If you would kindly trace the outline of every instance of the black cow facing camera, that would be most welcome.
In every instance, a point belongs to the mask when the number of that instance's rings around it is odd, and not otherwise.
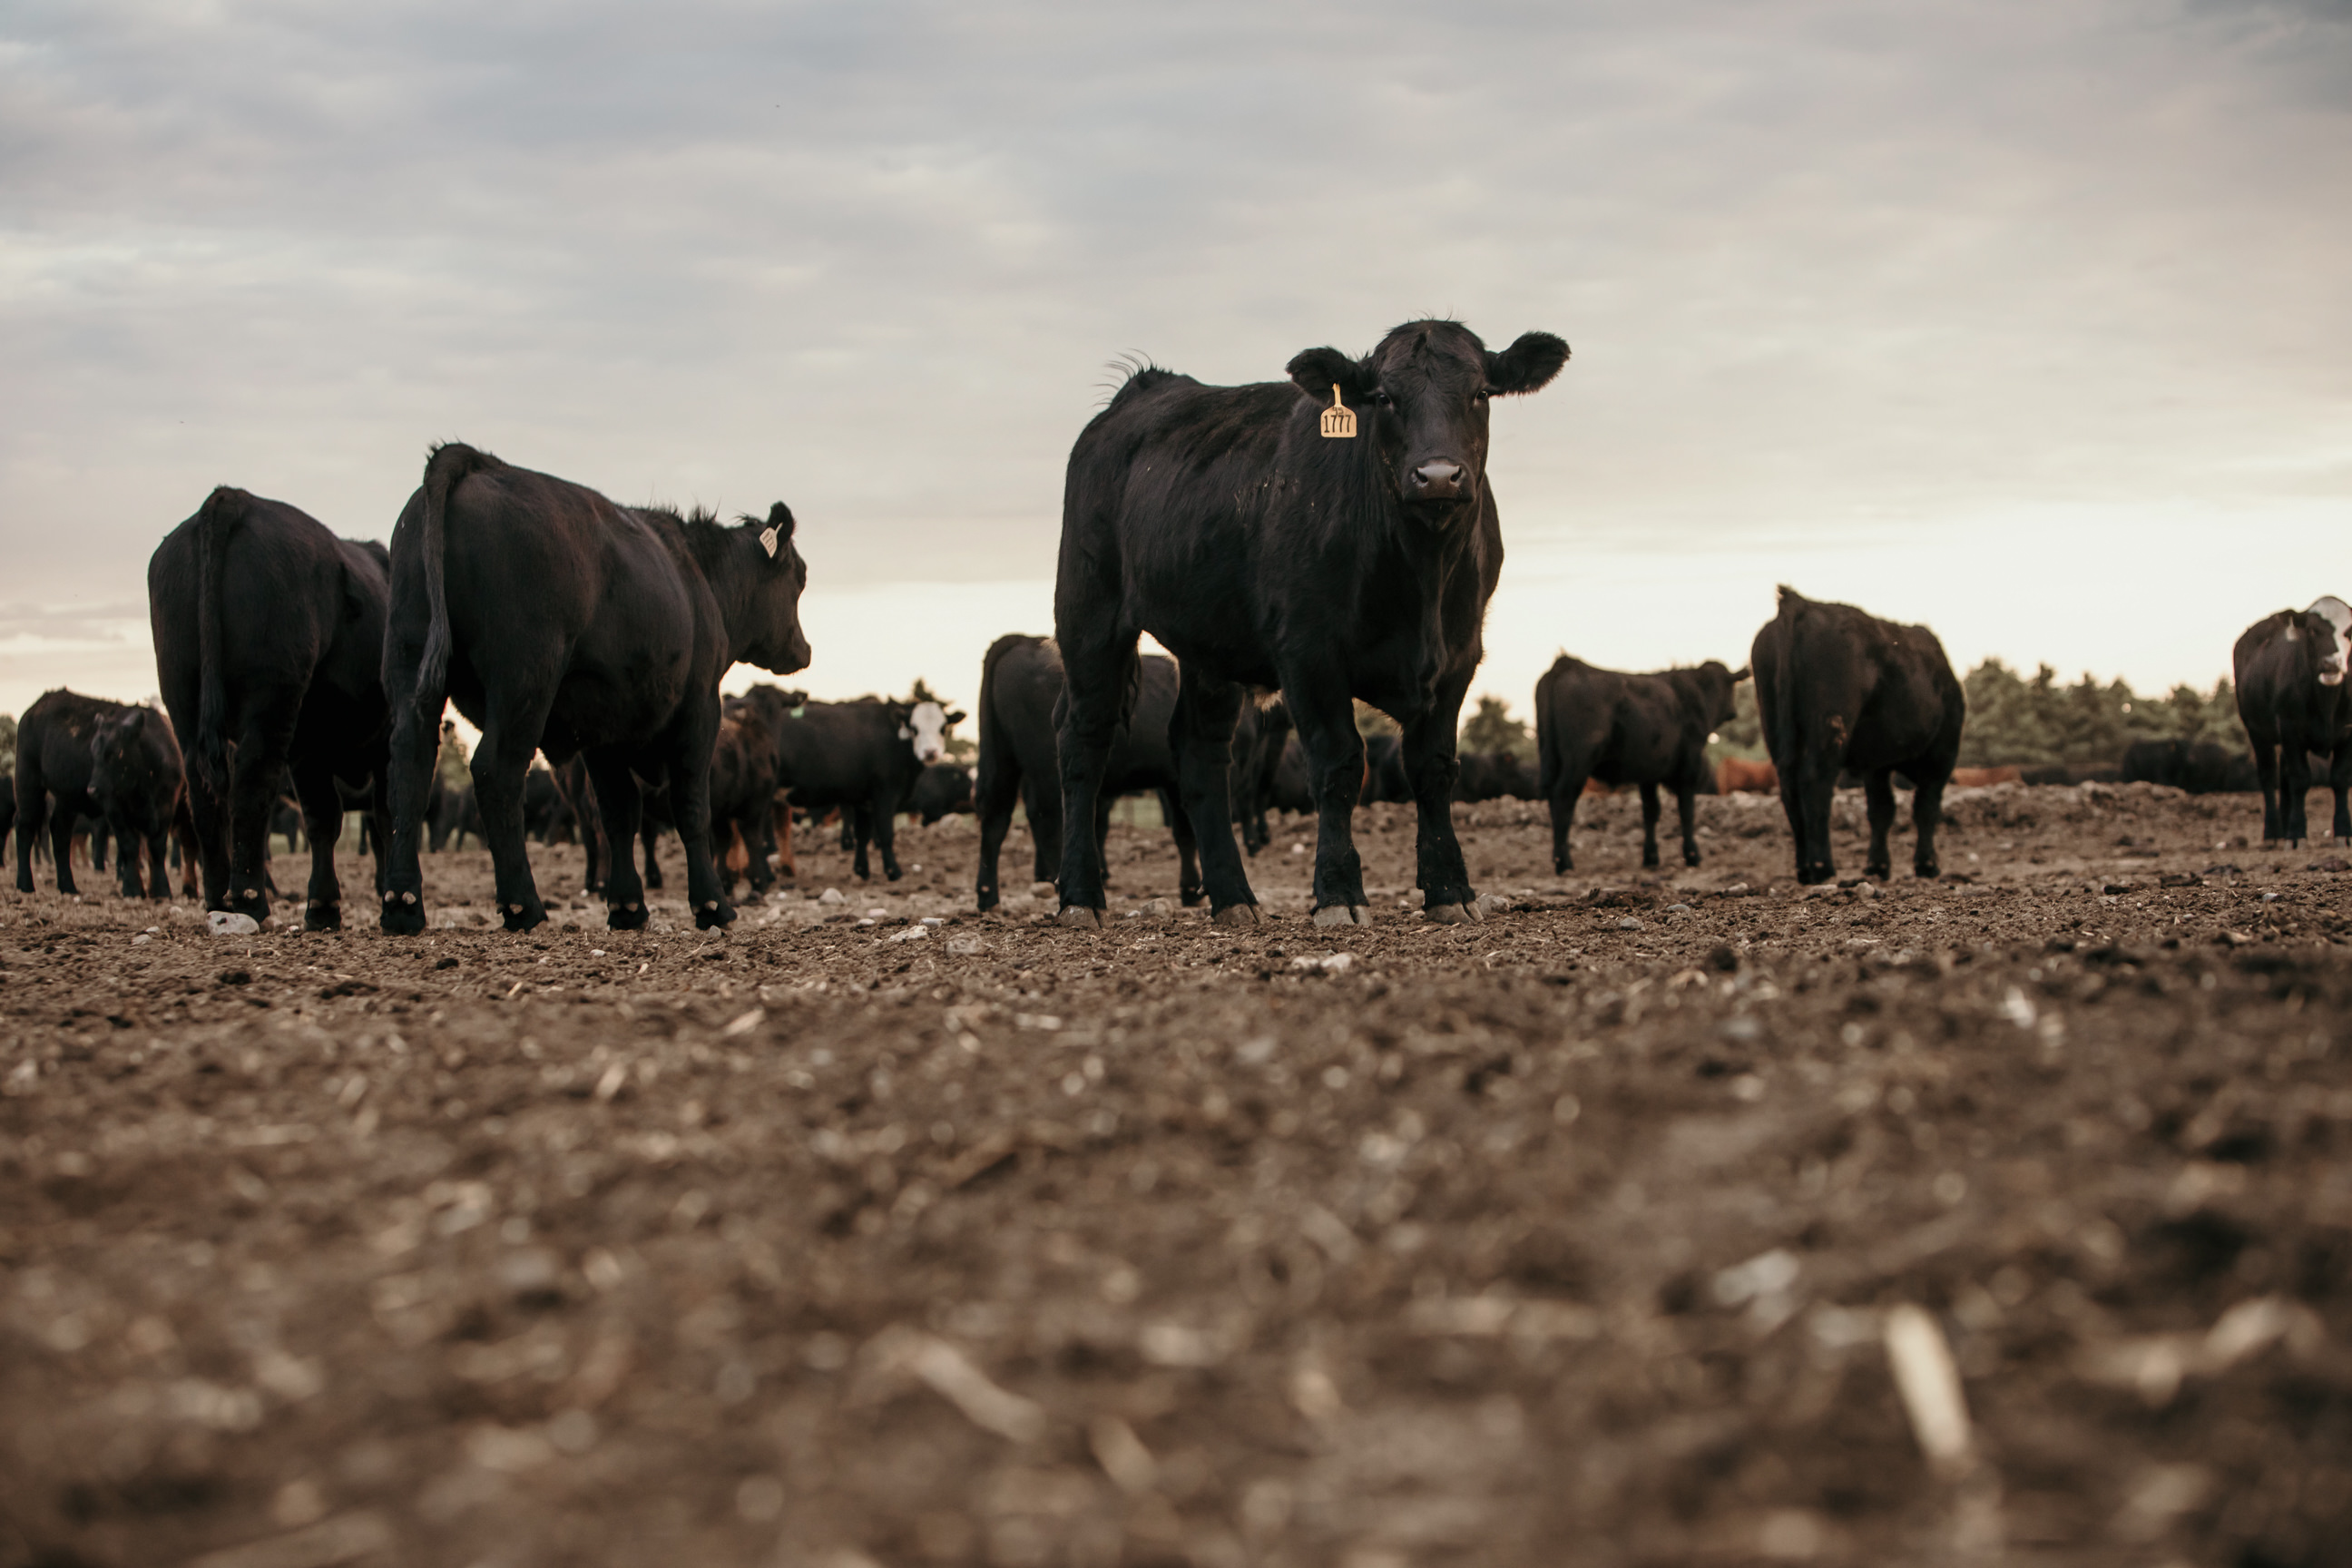
[[[640,773],[667,783],[686,861],[690,905],[698,928],[721,927],[734,920],[709,854],[709,772],[720,719],[719,678],[739,659],[785,675],[806,667],[810,655],[796,613],[807,570],[793,542],[793,517],[782,503],[730,529],[709,515],[619,506],[594,491],[453,442],[436,448],[395,528],[392,546],[392,604],[382,662],[391,716],[392,840],[381,921],[386,932],[415,934],[426,924],[418,853],[446,700],[483,731],[471,767],[484,837],[493,855],[499,914],[508,931],[528,931],[548,919],[526,856],[522,798],[534,751],[559,764],[584,752],[608,843],[635,844],[641,826]],[[604,889],[613,929],[642,929],[650,918],[633,857],[616,854]]]
[[[2265,844],[2299,844],[2307,835],[2305,796],[2314,781],[2310,765],[2313,752],[2331,758],[2326,783],[2336,797],[2331,831],[2339,842],[2352,837],[2352,810],[2347,810],[2347,789],[2352,789],[2352,683],[2347,680],[2347,644],[2352,642],[2352,606],[2329,595],[2302,612],[2284,610],[2257,622],[2239,638],[2232,654],[2239,714],[2250,739],[2263,809]]]
[[[1186,815],[1198,832],[1204,888],[1219,925],[1254,926],[1260,918],[1231,828],[1228,773],[1234,723],[1249,689],[1280,689],[1309,761],[1320,824],[1313,881],[1318,923],[1370,923],[1350,818],[1364,780],[1364,752],[1350,699],[1362,699],[1403,726],[1402,763],[1418,811],[1417,879],[1430,920],[1482,920],[1450,816],[1460,706],[1483,654],[1482,619],[1504,556],[1497,508],[1486,475],[1490,398],[1540,390],[1570,357],[1561,339],[1536,331],[1495,353],[1460,323],[1425,320],[1398,327],[1361,360],[1321,347],[1294,356],[1286,382],[1214,387],[1154,366],[1137,371],[1077,438],[1068,464],[1055,595],[1056,637],[1068,682],[1057,747],[1064,805],[1060,888],[1064,924],[1101,926],[1105,872],[1092,833],[1105,769],[1136,682],[1138,635],[1148,630],[1179,659],[1181,684],[1171,729]],[[1334,399],[1354,414],[1355,434],[1336,439],[1322,433]]]
[[[117,841],[120,890],[125,898],[170,898],[167,838],[177,831],[181,843],[184,892],[194,895],[197,857],[180,748],[169,720],[153,708],[136,706],[100,720],[91,742],[92,763],[90,792],[98,810]],[[140,849],[146,849],[148,873],[142,887]]]
[[[1958,757],[1965,715],[1965,696],[1937,637],[1927,628],[1881,620],[1848,605],[1811,601],[1786,585],[1780,586],[1778,615],[1759,632],[1751,651],[1759,715],[1795,843],[1798,881],[1805,885],[1829,882],[1835,875],[1830,836],[1831,808],[1839,772],[1849,767],[1864,776],[1871,837],[1864,875],[1884,879],[1892,873],[1888,837],[1895,813],[1891,774],[1899,769],[1914,784],[1915,872],[1927,879],[1940,872],[1934,842],[1943,793]]]
[[[1643,866],[1654,869],[1661,864],[1656,832],[1661,812],[1659,785],[1671,787],[1676,795],[1684,860],[1691,868],[1702,863],[1695,835],[1695,796],[1713,790],[1706,752],[1711,735],[1735,715],[1734,689],[1750,671],[1732,671],[1718,661],[1653,674],[1629,674],[1601,669],[1563,654],[1537,683],[1535,701],[1542,794],[1549,805],[1556,872],[1572,868],[1570,827],[1588,778],[1611,784],[1636,784],[1643,811]]]

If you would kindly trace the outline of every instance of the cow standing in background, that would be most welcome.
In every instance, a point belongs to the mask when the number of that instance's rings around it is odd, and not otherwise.
[[[979,702],[979,754],[973,795],[982,835],[975,890],[982,911],[998,905],[1001,851],[1016,802],[1024,805],[1034,847],[1035,880],[1055,880],[1065,854],[1057,733],[1066,683],[1058,650],[1051,639],[1013,633],[996,639],[984,655]],[[1157,791],[1180,857],[1180,897],[1188,907],[1202,899],[1194,826],[1174,797],[1179,773],[1170,731],[1181,680],[1175,661],[1155,654],[1138,658],[1134,689],[1105,760],[1090,837],[1098,859],[1108,833],[1111,803],[1123,794]]]
[[[838,808],[851,839],[856,876],[870,879],[869,841],[879,849],[887,879],[899,880],[903,873],[895,851],[896,815],[904,808],[926,766],[944,756],[947,729],[963,717],[935,702],[874,701],[818,702],[764,685],[752,687],[743,697],[776,740],[776,786],[789,792],[794,807],[821,816],[826,809]]]
[[[1091,929],[1102,925],[1104,868],[1089,830],[1133,679],[1139,634],[1149,631],[1179,659],[1181,687],[1171,731],[1187,815],[1199,830],[1204,888],[1220,925],[1255,926],[1260,917],[1230,825],[1228,772],[1234,723],[1249,689],[1280,689],[1312,764],[1321,819],[1313,881],[1317,922],[1370,924],[1370,911],[1350,826],[1364,765],[1351,700],[1366,700],[1403,725],[1403,761],[1418,808],[1417,878],[1429,920],[1483,920],[1449,814],[1461,704],[1483,655],[1482,621],[1503,563],[1499,515],[1486,472],[1489,398],[1539,390],[1568,359],[1568,345],[1549,334],[1529,333],[1496,353],[1459,322],[1423,321],[1397,327],[1364,359],[1318,347],[1292,357],[1286,382],[1217,388],[1154,366],[1136,373],[1078,437],[1068,464],[1055,594],[1056,637],[1069,684],[1057,751],[1064,795],[1061,921]]]
[[[1235,819],[1241,826],[1244,848],[1254,857],[1271,841],[1266,812],[1273,804],[1276,783],[1286,742],[1293,737],[1287,709],[1277,696],[1259,704],[1245,704],[1236,728],[1233,749],[1233,804]]]
[[[796,614],[807,571],[792,541],[794,521],[782,503],[730,529],[710,517],[619,506],[588,488],[509,464],[461,443],[436,447],[393,535],[393,606],[383,646],[384,683],[392,710],[392,854],[381,923],[389,933],[417,933],[426,924],[418,848],[445,700],[482,731],[471,769],[505,928],[526,931],[547,920],[524,847],[523,794],[534,751],[558,763],[585,752],[609,842],[634,843],[642,814],[635,772],[667,780],[687,864],[689,902],[698,929],[726,926],[735,916],[719,884],[709,845],[709,771],[720,715],[718,680],[739,659],[783,674],[806,667],[810,653]],[[612,929],[642,930],[650,917],[631,857],[616,857],[604,893]]]
[[[15,787],[19,805],[16,889],[28,894],[36,889],[31,868],[33,847],[47,827],[58,892],[70,895],[79,893],[72,871],[72,842],[78,819],[100,815],[90,788],[95,763],[93,744],[102,725],[133,711],[128,705],[58,689],[43,694],[19,718]]]
[[[1542,791],[1549,805],[1555,871],[1571,869],[1570,830],[1577,804],[1589,780],[1638,786],[1643,814],[1643,866],[1654,869],[1661,864],[1656,831],[1661,813],[1660,784],[1676,793],[1684,863],[1696,868],[1702,860],[1696,840],[1696,798],[1711,783],[1705,752],[1714,732],[1735,714],[1734,691],[1748,670],[1731,671],[1718,661],[1646,675],[1601,669],[1563,654],[1536,684],[1535,709]]]
[[[2298,845],[2307,835],[2305,797],[2313,781],[2310,764],[2314,752],[2332,759],[2326,782],[2335,796],[2331,832],[2338,843],[2352,837],[2352,810],[2347,810],[2347,790],[2352,790],[2352,688],[2347,684],[2347,645],[2352,645],[2352,606],[2332,595],[2320,598],[2305,611],[2281,611],[2254,624],[2237,641],[2232,656],[2239,715],[2249,737],[2263,805],[2263,840]]]
[[[1804,884],[1825,883],[1835,876],[1830,834],[1832,804],[1840,770],[1850,767],[1864,774],[1871,837],[1864,874],[1883,879],[1891,874],[1890,832],[1895,814],[1891,774],[1898,768],[1914,783],[1915,872],[1925,879],[1939,874],[1934,841],[1942,795],[1958,753],[1966,710],[1965,696],[1938,639],[1927,628],[1881,620],[1848,605],[1811,601],[1783,584],[1775,618],[1759,630],[1751,650],[1759,713],[1795,842],[1798,880]]]
[[[116,841],[121,891],[125,898],[170,898],[167,838],[175,832],[180,838],[184,895],[196,894],[197,852],[180,748],[167,716],[152,708],[139,706],[100,721],[92,741],[91,796]],[[149,872],[142,886],[140,852],[145,847]]]
[[[766,893],[777,879],[768,858],[774,841],[772,820],[778,791],[778,756],[775,738],[756,707],[734,699],[725,704],[711,765],[711,805],[714,844],[723,837],[727,846],[721,877],[731,897],[735,878],[745,875],[754,894]]]
[[[181,734],[191,737],[187,783],[207,906],[264,919],[268,914],[268,835],[278,788],[289,771],[301,803],[313,860],[303,920],[309,931],[341,929],[341,892],[332,858],[343,817],[338,778],[366,785],[377,829],[376,886],[382,889],[386,721],[380,668],[388,593],[385,549],[380,544],[342,540],[296,507],[223,486],[160,543],[147,570],[151,618],[163,702]]]
[[[1717,762],[1716,769],[1717,794],[1726,795],[1738,793],[1777,794],[1779,787],[1778,774],[1773,763],[1727,756]]]
[[[973,805],[973,777],[971,769],[954,763],[934,763],[925,769],[908,799],[906,809],[921,825],[929,827],[950,814],[970,813]]]

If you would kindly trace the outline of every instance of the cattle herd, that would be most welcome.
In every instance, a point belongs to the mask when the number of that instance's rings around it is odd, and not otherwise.
[[[1747,661],[1627,675],[1562,656],[1534,690],[1538,761],[1460,753],[1456,735],[1505,552],[1486,465],[1490,399],[1540,391],[1570,357],[1561,339],[1532,331],[1496,353],[1459,323],[1419,321],[1392,330],[1366,358],[1315,348],[1291,358],[1287,381],[1222,388],[1154,366],[1138,369],[1078,437],[1067,467],[1052,637],[1002,637],[981,661],[976,774],[944,763],[957,713],[935,700],[823,702],[766,684],[722,700],[719,680],[739,662],[787,677],[811,661],[797,612],[808,575],[787,505],[736,521],[632,506],[457,442],[435,448],[385,546],[341,539],[297,507],[224,486],[160,542],[148,568],[162,711],[52,690],[25,712],[0,836],[15,819],[17,889],[29,893],[42,835],[61,891],[74,891],[69,844],[83,817],[114,841],[123,893],[168,896],[168,840],[178,838],[184,894],[257,921],[270,913],[269,837],[292,799],[312,851],[303,923],[332,931],[343,921],[334,851],[347,808],[362,811],[382,929],[415,934],[428,921],[421,850],[471,831],[490,849],[503,925],[525,931],[548,919],[525,847],[530,823],[573,823],[615,930],[646,925],[657,827],[676,833],[696,926],[728,925],[738,876],[761,891],[792,869],[792,815],[837,813],[863,878],[870,843],[895,880],[894,819],[971,808],[981,823],[977,905],[996,906],[1002,847],[1017,805],[1028,815],[1038,880],[1058,885],[1062,924],[1101,925],[1109,803],[1124,793],[1156,794],[1182,858],[1182,897],[1229,927],[1260,921],[1242,852],[1263,847],[1271,807],[1315,814],[1314,921],[1370,922],[1351,814],[1363,800],[1412,802],[1424,919],[1475,923],[1496,905],[1471,887],[1451,803],[1511,794],[1549,804],[1556,868],[1570,869],[1575,806],[1588,788],[1633,784],[1642,796],[1644,866],[1657,867],[1661,787],[1676,796],[1684,862],[1697,865],[1693,796],[1716,789],[1778,789],[1801,884],[1832,880],[1832,792],[1858,779],[1868,805],[1867,877],[1889,876],[1896,778],[1913,786],[1914,872],[1937,877],[1936,832],[1946,786],[2025,776],[1957,769],[1967,703],[1936,635],[1783,589]],[[2335,795],[2334,836],[2352,838],[2352,699],[2344,683],[2352,608],[2334,596],[2260,620],[2237,642],[2232,666],[2268,841],[2300,842],[2315,760]],[[2245,768],[2220,748],[2146,742],[2125,770],[2187,784]],[[1706,764],[1707,747],[1750,678],[1770,763]],[[451,788],[439,765],[448,703],[480,730],[468,787]],[[1361,734],[1360,704],[1391,716],[1394,734]],[[1139,654],[1146,632],[1175,657]]]

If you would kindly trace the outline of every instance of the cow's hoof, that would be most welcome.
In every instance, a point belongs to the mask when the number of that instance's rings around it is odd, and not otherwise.
[[[1563,857],[1555,858],[1555,874],[1565,874],[1572,869],[1572,860]]]
[[[643,903],[632,905],[614,904],[608,906],[608,929],[619,931],[633,931],[645,929],[650,920],[650,911]]]
[[[1073,905],[1063,907],[1056,918],[1057,923],[1066,928],[1076,930],[1101,930],[1104,924],[1104,918],[1101,911],[1087,906]]]
[[[1475,901],[1430,905],[1423,910],[1425,919],[1431,922],[1445,924],[1468,923],[1483,923],[1486,919],[1486,911]]]
[[[698,930],[719,929],[732,923],[737,917],[736,912],[731,907],[722,901],[707,905],[696,911],[696,925]]]
[[[1315,910],[1312,918],[1313,923],[1319,926],[1360,925],[1370,926],[1372,922],[1369,907],[1354,905],[1327,905]]]
[[[1871,863],[1865,865],[1864,871],[1864,878],[1874,881],[1883,882],[1891,879],[1891,863]]]
[[[1697,868],[1701,863],[1701,856],[1696,849],[1685,851],[1684,858],[1686,868]]]
[[[1646,851],[1643,858],[1642,865],[1644,869],[1657,869],[1661,863],[1659,855],[1654,851]]]
[[[1214,911],[1212,921],[1218,926],[1232,929],[1255,929],[1262,923],[1263,918],[1258,906],[1248,903],[1236,903]]]
[[[342,926],[340,902],[314,902],[307,905],[304,921],[305,930],[312,931],[339,931]]]
[[[1180,899],[1182,905],[1188,908],[1196,907],[1204,901],[1205,894],[1199,889],[1190,890],[1180,890]]]
[[[409,906],[387,900],[380,917],[380,929],[388,935],[413,935],[422,933],[425,929],[425,918],[421,906]]]
[[[1919,878],[1933,880],[1940,875],[1940,868],[1938,863],[1932,861],[1915,864],[1915,875]]]
[[[504,929],[510,932],[521,932],[530,931],[545,922],[548,918],[544,908],[534,900],[528,903],[509,903],[500,905]]]
[[[897,867],[890,867],[886,868],[886,880],[894,882],[902,879],[902,870]]]

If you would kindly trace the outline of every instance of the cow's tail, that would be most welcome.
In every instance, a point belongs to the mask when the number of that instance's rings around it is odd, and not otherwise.
[[[1800,721],[1795,674],[1798,662],[1798,643],[1802,613],[1811,602],[1784,584],[1778,588],[1777,618],[1779,633],[1772,652],[1778,712],[1769,716],[1772,731],[1767,738],[1769,751],[1778,769],[1794,770],[1800,754]]]
[[[1550,690],[1558,674],[1558,662],[1538,679],[1535,694],[1535,714],[1538,759],[1538,798],[1549,801],[1552,796],[1559,770],[1557,755],[1556,722],[1552,716]]]
[[[223,599],[226,553],[230,533],[245,515],[246,493],[223,485],[209,495],[197,513],[197,613],[200,674],[196,730],[193,758],[195,770],[216,796],[226,790],[227,701],[223,665],[225,643]]]
[[[493,465],[497,460],[462,442],[437,445],[429,456],[423,482],[420,551],[428,609],[428,628],[412,695],[415,700],[436,709],[444,694],[452,645],[445,582],[446,521],[449,495],[464,477]]]

